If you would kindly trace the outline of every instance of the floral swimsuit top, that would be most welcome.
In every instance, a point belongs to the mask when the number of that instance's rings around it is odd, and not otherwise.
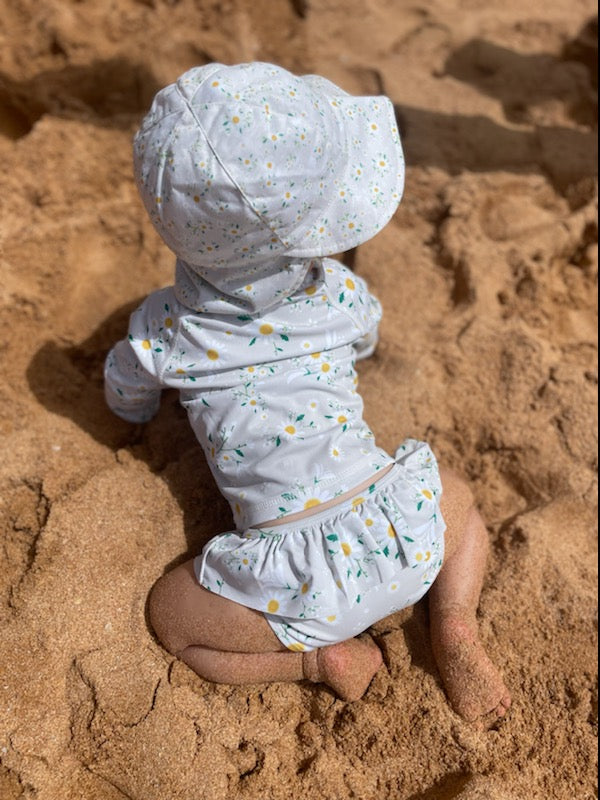
[[[363,402],[357,391],[356,360],[370,355],[375,349],[381,304],[370,294],[364,281],[333,259],[314,260],[300,288],[273,309],[259,314],[205,314],[189,309],[177,299],[174,286],[153,292],[131,316],[129,335],[112,349],[105,364],[106,399],[114,413],[131,422],[146,422],[157,412],[162,388],[177,388],[218,486],[230,504],[238,530],[316,506],[351,489],[394,461],[376,445],[372,433],[363,419]]]

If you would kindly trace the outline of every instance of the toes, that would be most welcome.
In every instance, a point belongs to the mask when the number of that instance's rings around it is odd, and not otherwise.
[[[495,724],[501,721],[505,716],[508,710],[510,703],[510,699],[507,707],[505,704],[503,699],[497,706],[483,717],[485,729],[489,730],[493,728]]]
[[[511,705],[511,698],[509,694],[505,694],[501,699],[498,705],[494,710],[493,714],[494,713],[500,718],[504,717]]]
[[[466,722],[471,723],[476,730],[484,732],[493,729],[494,725],[500,721],[506,714],[511,704],[511,696],[507,694],[501,698],[497,705],[485,712],[475,715],[470,715],[463,713],[460,714]]]

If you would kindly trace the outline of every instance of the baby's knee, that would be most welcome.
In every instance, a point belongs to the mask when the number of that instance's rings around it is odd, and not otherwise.
[[[441,512],[446,524],[445,541],[447,558],[456,550],[463,538],[467,529],[468,522],[475,510],[475,502],[471,488],[463,478],[450,470],[440,469],[443,490],[441,501]]]
[[[443,501],[446,505],[451,505],[455,508],[466,513],[472,509],[475,505],[475,499],[471,488],[465,479],[450,469],[445,468],[441,468],[440,471],[443,493],[442,495]]]
[[[179,604],[177,583],[173,579],[172,573],[168,573],[159,579],[152,588],[149,595],[147,607],[149,622],[156,636],[160,642],[170,653],[177,655],[185,647],[187,643],[182,642],[179,630],[177,609]]]

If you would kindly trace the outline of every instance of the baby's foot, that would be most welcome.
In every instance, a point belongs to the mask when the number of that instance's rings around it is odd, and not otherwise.
[[[340,698],[346,701],[356,701],[362,697],[382,663],[381,650],[371,641],[352,639],[333,645],[327,646],[304,655],[304,676],[314,682],[321,682],[333,689]]]
[[[459,617],[446,617],[432,624],[432,641],[435,658],[451,704],[455,711],[466,720],[491,724],[499,718],[504,716],[511,703],[510,694],[497,669],[490,660],[479,639],[475,627]]]

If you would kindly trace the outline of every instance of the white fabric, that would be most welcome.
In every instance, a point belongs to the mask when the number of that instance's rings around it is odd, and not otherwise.
[[[392,104],[387,97],[352,97],[332,83],[317,76],[298,77],[273,64],[251,63],[232,66],[213,64],[189,70],[175,82],[158,93],[134,140],[134,167],[139,190],[150,218],[163,239],[178,256],[176,286],[179,301],[198,311],[217,313],[257,312],[272,307],[297,289],[306,273],[310,259],[343,252],[371,238],[388,222],[401,199],[404,177],[404,161]]]
[[[251,529],[243,533],[229,532],[214,537],[195,560],[194,565],[199,582],[211,591],[263,613],[280,641],[291,650],[310,650],[356,636],[378,620],[419,601],[434,581],[442,565],[444,549],[444,522],[439,509],[441,487],[437,463],[427,444],[407,439],[396,453],[397,463],[381,480],[338,506],[297,522],[270,528]]]
[[[394,460],[376,445],[363,416],[363,401],[358,393],[354,359],[369,355],[374,348],[381,311],[378,301],[369,293],[364,281],[332,258],[315,262],[300,289],[282,304],[260,316],[199,314],[180,304],[172,287],[153,293],[132,316],[128,337],[113,348],[106,361],[105,380],[107,402],[115,413],[132,422],[147,422],[158,410],[161,388],[173,387],[181,390],[181,399],[219,487],[230,504],[238,529],[308,508],[331,499],[361,483]]]

